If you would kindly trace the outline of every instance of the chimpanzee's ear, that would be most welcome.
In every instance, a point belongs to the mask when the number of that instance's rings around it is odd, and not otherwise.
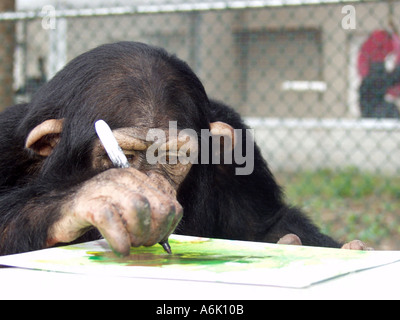
[[[60,135],[62,131],[63,125],[63,119],[51,119],[43,122],[34,128],[29,134],[26,140],[25,147],[31,149],[36,153],[42,156],[46,157],[50,155],[54,148],[58,143],[60,139]]]
[[[210,123],[210,131],[213,136],[219,136],[223,138],[222,140],[223,142],[227,141],[231,141],[231,147],[233,151],[236,142],[235,139],[234,131],[233,127],[226,123],[218,121],[219,122],[216,122]]]

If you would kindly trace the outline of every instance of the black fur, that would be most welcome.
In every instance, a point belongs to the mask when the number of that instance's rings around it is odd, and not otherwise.
[[[12,106],[0,115],[0,254],[8,254],[45,248],[49,227],[60,218],[59,208],[61,203],[71,197],[80,184],[98,173],[91,170],[91,150],[96,137],[92,126],[97,119],[105,119],[113,129],[127,126],[168,127],[168,120],[177,120],[179,128],[193,128],[200,134],[200,130],[209,128],[209,122],[223,121],[238,129],[246,128],[240,116],[230,108],[218,102],[209,101],[200,81],[185,63],[161,49],[139,43],[123,42],[99,47],[74,59],[47,84],[42,87],[29,104]],[[295,233],[308,245],[339,247],[338,243],[323,234],[297,209],[288,207],[284,202],[282,192],[256,146],[254,172],[247,176],[238,176],[234,174],[235,165],[194,165],[178,191],[178,199],[184,209],[184,216],[176,233],[210,237],[275,242],[286,233]],[[25,140],[32,129],[44,120],[64,118],[64,126],[60,142],[49,157],[43,158],[24,148]],[[80,241],[98,238],[99,234],[92,229]]]

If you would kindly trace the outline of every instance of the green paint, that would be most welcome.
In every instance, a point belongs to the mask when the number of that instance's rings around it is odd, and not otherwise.
[[[280,246],[270,246],[266,244],[252,245],[242,242],[230,242],[212,239],[198,239],[191,241],[183,241],[174,239],[170,239],[170,243],[173,250],[173,255],[166,254],[160,246],[131,248],[130,255],[126,257],[119,257],[111,251],[86,251],[88,262],[98,264],[109,265],[132,266],[160,267],[167,268],[170,266],[181,266],[187,268],[194,269],[207,267],[207,269],[215,272],[232,271],[239,271],[251,268],[284,268],[292,263],[302,261],[304,264],[313,265],[321,263],[321,259],[327,258],[330,252],[330,259],[334,251],[337,257],[343,260],[361,257],[363,253],[359,254],[345,250],[335,250],[332,252],[326,249],[305,247],[303,251],[302,247]]]
[[[203,271],[219,274],[233,272],[269,270],[281,270],[296,269],[306,267],[313,271],[315,267],[326,265],[329,261],[335,265],[361,259],[366,256],[369,252],[309,247],[291,246],[213,239],[171,236],[169,241],[173,251],[171,255],[164,252],[163,248],[158,245],[147,247],[131,248],[130,254],[126,257],[119,257],[111,250],[105,241],[100,241],[87,244],[79,244],[71,246],[58,248],[59,251],[67,248],[68,258],[59,257],[46,260],[36,260],[37,263],[74,268],[78,266],[86,268],[108,267],[117,272],[127,271],[125,267],[142,267],[159,268],[176,272]]]
[[[246,265],[259,263],[268,258],[265,251],[246,252],[238,251],[236,247],[231,248],[224,245],[220,245],[216,240],[210,240],[178,241],[180,240],[170,239],[170,244],[173,249],[173,254],[166,254],[160,246],[132,248],[129,256],[125,257],[119,257],[109,251],[87,251],[89,262],[111,265],[132,266],[167,267],[170,266],[183,266],[195,268],[198,267],[210,267],[215,271],[222,271],[221,266],[229,266],[237,268],[241,265]]]
[[[117,257],[114,253],[110,252],[99,251],[87,252],[90,261],[105,264],[114,264],[128,266],[149,266],[158,267],[172,265],[189,265],[194,266],[199,265],[206,266],[221,265],[229,262],[238,263],[250,263],[255,260],[264,258],[263,256],[257,257],[253,257],[250,259],[244,259],[243,255],[237,252],[233,252],[225,251],[222,255],[220,250],[216,250],[216,247],[212,248],[210,240],[202,241],[196,241],[184,242],[172,239],[169,242],[173,249],[174,254],[166,254],[162,248],[158,246],[148,247],[132,248],[129,256],[125,257]]]
[[[149,247],[131,248],[130,255],[122,258],[114,254],[105,240],[101,240],[64,247],[53,248],[9,257],[12,261],[11,265],[43,270],[89,274],[110,275],[116,275],[126,277],[139,277],[161,279],[173,279],[255,284],[296,287],[302,287],[347,273],[400,260],[400,254],[380,252],[369,252],[283,245],[213,239],[205,239],[172,235],[169,240],[173,251],[172,255],[166,254],[160,245]]]
[[[238,256],[227,256],[203,255],[195,253],[183,254],[175,254],[169,255],[149,253],[141,253],[137,252],[126,257],[121,258],[110,252],[86,252],[90,255],[89,260],[96,262],[110,264],[114,264],[134,266],[155,266],[157,267],[169,265],[209,265],[209,266],[222,264],[230,262],[239,263],[251,263],[251,260],[263,259],[263,257],[253,257],[251,259],[244,259]]]

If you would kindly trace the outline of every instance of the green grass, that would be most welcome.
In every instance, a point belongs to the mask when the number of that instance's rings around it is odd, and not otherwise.
[[[277,175],[278,180],[285,190],[288,203],[302,208],[324,232],[339,240],[344,242],[355,239],[360,239],[376,249],[395,250],[400,250],[400,177],[392,177],[362,172],[355,168],[349,168],[340,171],[322,170],[311,172],[281,173]]]

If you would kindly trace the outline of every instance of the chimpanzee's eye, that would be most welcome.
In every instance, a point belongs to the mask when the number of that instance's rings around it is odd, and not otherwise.
[[[130,162],[131,162],[135,160],[136,156],[136,152],[132,150],[124,150],[124,153],[129,163]]]

